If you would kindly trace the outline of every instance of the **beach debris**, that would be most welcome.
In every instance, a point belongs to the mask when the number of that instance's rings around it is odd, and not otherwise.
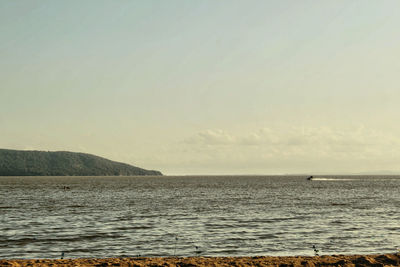
[[[315,256],[319,256],[319,250],[315,247],[317,246],[313,245],[313,249],[314,249]]]

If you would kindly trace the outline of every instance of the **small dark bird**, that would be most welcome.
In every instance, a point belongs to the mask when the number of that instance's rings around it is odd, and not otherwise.
[[[317,246],[313,245],[314,253],[315,251],[315,256],[319,256],[319,253],[318,255],[319,251],[316,247]]]
[[[61,254],[61,259],[63,259],[65,254],[63,251]]]
[[[202,251],[198,249],[200,248],[197,246],[195,246],[196,250],[195,253],[198,255],[202,253]]]

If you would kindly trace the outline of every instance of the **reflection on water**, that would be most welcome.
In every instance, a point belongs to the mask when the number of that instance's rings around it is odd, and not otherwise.
[[[312,245],[316,245],[321,254],[341,254],[394,252],[400,239],[400,210],[399,177],[332,177],[310,182],[303,177],[229,176],[187,177],[0,177],[0,258],[58,258],[64,251],[67,258],[80,257],[161,256],[177,255],[182,256],[204,255],[208,256],[271,255],[313,255]]]

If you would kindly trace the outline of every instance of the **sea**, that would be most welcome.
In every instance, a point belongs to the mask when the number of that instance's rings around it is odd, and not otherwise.
[[[199,256],[275,256],[396,253],[400,243],[400,176],[320,176],[309,182],[304,176],[161,176],[157,177],[0,177],[0,259],[48,258],[81,258]]]

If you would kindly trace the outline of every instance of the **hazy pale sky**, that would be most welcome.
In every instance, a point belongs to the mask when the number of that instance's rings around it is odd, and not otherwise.
[[[207,0],[195,1],[67,0],[18,1],[2,0],[0,8],[0,147],[12,149],[65,150],[90,153],[145,168],[159,170],[166,174],[237,174],[336,173],[376,171],[386,170],[400,172],[400,127],[398,121],[400,113],[400,1],[337,0],[333,1],[264,1]]]

